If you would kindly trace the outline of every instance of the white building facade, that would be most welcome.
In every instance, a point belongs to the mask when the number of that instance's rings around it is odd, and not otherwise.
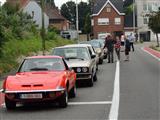
[[[34,22],[35,20],[36,26],[37,24],[40,29],[42,26],[42,19],[41,8],[38,3],[33,0],[30,0],[27,5],[26,5],[22,8],[23,12],[24,12],[28,13],[32,18]],[[44,15],[45,28],[47,29],[49,25],[49,17],[45,14],[47,13],[43,13]]]
[[[150,41],[154,41],[156,40],[156,36],[155,35],[148,27],[149,17],[145,16],[148,14],[149,14],[154,11],[158,11],[158,9],[160,6],[160,0],[135,0],[137,15],[137,32],[139,35],[139,40]]]

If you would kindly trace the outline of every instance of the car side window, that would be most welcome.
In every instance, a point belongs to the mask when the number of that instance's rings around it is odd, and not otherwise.
[[[93,55],[91,50],[88,46],[88,49],[91,57]]]

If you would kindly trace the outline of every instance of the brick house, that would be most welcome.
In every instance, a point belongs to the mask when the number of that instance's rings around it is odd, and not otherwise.
[[[123,0],[95,0],[93,5],[92,12],[92,20],[91,20],[93,36],[95,38],[106,38],[104,37],[108,34],[115,35],[119,35],[123,34],[124,30],[124,17],[125,13],[123,11]]]
[[[45,12],[49,17],[49,26],[54,27],[58,29],[60,31],[68,30],[69,28],[69,21],[61,15],[59,9],[57,7],[50,4],[46,4],[45,7]]]

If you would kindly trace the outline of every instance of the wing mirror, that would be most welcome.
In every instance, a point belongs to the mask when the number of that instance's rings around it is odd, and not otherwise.
[[[91,57],[92,59],[96,57],[96,55],[91,55]]]

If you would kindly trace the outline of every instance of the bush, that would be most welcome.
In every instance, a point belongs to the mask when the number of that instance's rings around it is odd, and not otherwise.
[[[18,61],[19,61],[18,58],[22,56],[31,56],[35,53],[38,54],[42,49],[42,41],[40,37],[35,37],[33,36],[29,39],[23,40],[19,40],[13,39],[6,42],[5,43],[3,46],[2,51],[2,57],[0,59],[0,76],[4,73],[11,71],[13,69],[17,68],[18,64],[19,64]],[[46,50],[48,51],[52,48],[58,46],[60,46],[68,44],[73,44],[74,42],[75,41],[67,40],[57,36],[56,39],[48,40],[46,40]]]

